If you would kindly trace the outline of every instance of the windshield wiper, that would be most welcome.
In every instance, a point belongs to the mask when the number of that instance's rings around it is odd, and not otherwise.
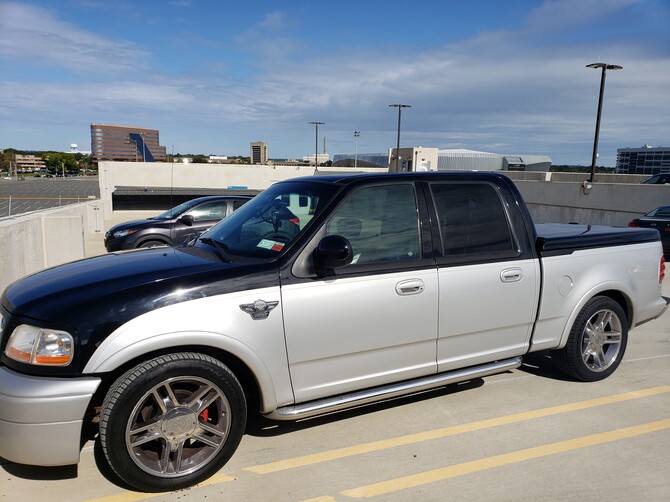
[[[217,253],[220,257],[225,263],[231,263],[232,259],[228,252],[229,248],[227,245],[211,238],[207,237],[202,237],[197,239],[204,243],[212,246],[216,249]]]

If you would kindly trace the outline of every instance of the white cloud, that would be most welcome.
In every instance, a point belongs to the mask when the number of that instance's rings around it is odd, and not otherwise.
[[[1,7],[0,26],[0,57],[18,62],[29,61],[45,65],[45,69],[53,67],[86,74],[114,74],[131,71],[140,63],[146,66],[148,59],[148,53],[129,42],[109,40],[60,19],[55,11],[29,5],[10,2],[4,2]]]

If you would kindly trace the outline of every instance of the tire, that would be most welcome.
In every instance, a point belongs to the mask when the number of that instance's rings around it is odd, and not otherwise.
[[[245,395],[239,382],[227,367],[212,357],[196,353],[177,353],[158,357],[138,365],[117,379],[107,393],[102,406],[100,418],[100,443],[107,462],[119,477],[137,490],[149,492],[170,491],[189,487],[210,477],[226,463],[235,451],[245,430],[247,414]]]
[[[578,315],[571,329],[566,346],[562,349],[551,352],[552,356],[558,368],[568,375],[578,380],[590,382],[601,380],[606,378],[614,372],[620,364],[626,350],[628,335],[628,323],[626,315],[620,305],[609,297],[599,296],[589,300]]]
[[[137,247],[140,248],[149,248],[161,246],[165,246],[168,245],[164,242],[156,240],[150,240],[144,242]]]

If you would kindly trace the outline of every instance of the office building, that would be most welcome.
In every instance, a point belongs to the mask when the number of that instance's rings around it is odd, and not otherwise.
[[[259,141],[250,143],[250,164],[267,164],[268,160],[268,148],[267,144],[261,141]]]
[[[15,166],[17,171],[40,171],[45,169],[45,163],[44,159],[40,156],[35,155],[31,154],[15,154]]]
[[[638,174],[649,175],[670,172],[670,147],[656,147],[645,145],[639,148],[621,148],[617,149],[616,173],[625,174]]]
[[[163,162],[166,158],[166,148],[159,145],[159,131],[145,128],[100,124],[91,124],[91,151],[92,162],[96,164],[101,161],[151,162]]]

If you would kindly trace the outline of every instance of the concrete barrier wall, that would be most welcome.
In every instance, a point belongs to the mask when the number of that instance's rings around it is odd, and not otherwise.
[[[116,188],[122,186],[145,187],[215,188],[242,187],[261,190],[279,181],[300,176],[310,176],[314,174],[314,167],[304,166],[283,166],[216,164],[154,163],[119,162],[100,162],[99,167],[100,196],[103,203],[104,217],[109,218],[112,211],[112,194]]]
[[[633,219],[642,215],[654,208],[663,205],[670,205],[670,185],[610,184],[594,183],[590,191],[585,193],[582,183],[522,181],[515,180],[516,184],[530,209],[535,223],[582,223],[596,225],[604,225],[625,226]]]
[[[94,207],[100,209],[101,203],[97,201],[74,204],[59,208],[33,212],[6,218],[0,220],[0,291],[17,279],[45,268],[84,258],[85,254],[84,246],[86,235],[105,232],[102,220],[97,224],[90,214],[95,214]]]

